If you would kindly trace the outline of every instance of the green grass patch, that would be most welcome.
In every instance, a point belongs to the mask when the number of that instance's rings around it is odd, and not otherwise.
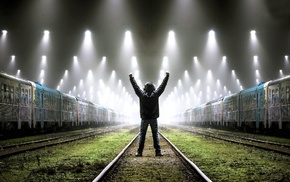
[[[165,128],[161,128],[161,132],[172,142],[192,161],[213,181],[231,181],[229,182],[238,181],[267,181],[271,182],[280,181],[290,181],[290,157],[285,156],[278,154],[244,146],[230,143],[185,132],[174,129]]]
[[[114,159],[119,152],[127,145],[138,132],[139,131],[133,131],[129,129],[123,129],[122,131],[94,137],[67,144],[51,147],[33,152],[29,152],[19,155],[11,157],[0,162],[0,181],[75,181],[92,181],[112,159]]]

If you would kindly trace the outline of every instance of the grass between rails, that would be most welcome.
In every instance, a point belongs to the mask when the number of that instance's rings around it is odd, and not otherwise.
[[[290,181],[290,157],[285,156],[278,154],[257,149],[234,144],[193,134],[174,129],[162,128],[159,130],[170,140],[213,181],[231,181],[229,182],[237,181],[241,182],[246,181],[269,181],[273,182],[277,181],[282,182],[286,182]]]
[[[93,138],[86,139],[71,143],[48,148],[11,157],[7,159],[0,161],[0,181],[68,181],[92,181],[102,170],[132,139],[138,132],[138,130],[123,129],[119,132],[111,133]]]

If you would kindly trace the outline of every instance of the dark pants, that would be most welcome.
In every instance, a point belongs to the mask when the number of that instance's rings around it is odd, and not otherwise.
[[[161,149],[159,144],[158,131],[158,126],[157,119],[153,119],[149,120],[141,120],[140,130],[139,143],[139,147],[137,151],[138,153],[142,153],[144,148],[144,146],[148,125],[150,125],[152,132],[153,139],[155,151],[156,153],[161,151]]]

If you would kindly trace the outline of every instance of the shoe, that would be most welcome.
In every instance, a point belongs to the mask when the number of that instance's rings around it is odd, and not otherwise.
[[[142,153],[137,152],[135,155],[137,157],[142,157]]]
[[[165,156],[160,152],[156,152],[156,155],[154,156]]]

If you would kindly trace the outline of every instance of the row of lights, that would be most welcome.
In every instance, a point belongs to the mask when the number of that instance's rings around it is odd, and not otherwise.
[[[251,30],[250,33],[251,37],[254,38],[255,38],[256,34],[256,30]],[[215,32],[214,30],[210,30],[209,32],[209,36],[211,37],[215,36]],[[91,36],[91,32],[90,30],[86,30],[85,33],[85,35],[89,36],[90,34]],[[169,32],[169,36],[174,36],[175,34],[175,32],[171,30]],[[131,36],[131,32],[128,30],[125,32],[126,36]],[[48,31],[50,30],[44,30],[44,34],[48,36],[50,32]],[[2,34],[5,35],[9,32],[6,30],[2,30]]]

